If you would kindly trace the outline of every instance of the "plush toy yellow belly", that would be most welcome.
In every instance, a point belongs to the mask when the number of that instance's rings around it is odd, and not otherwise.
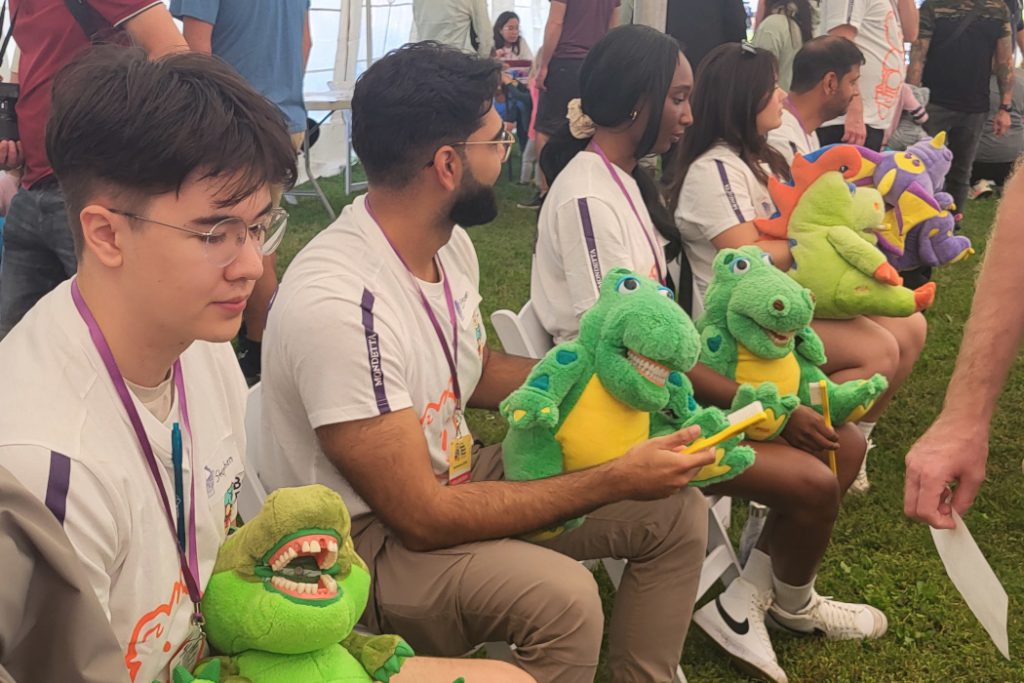
[[[562,448],[565,472],[592,467],[622,456],[633,446],[649,438],[650,426],[650,413],[637,410],[621,402],[610,394],[595,374],[585,387],[579,399],[555,436]]]
[[[799,392],[800,368],[793,352],[782,358],[769,360],[756,356],[743,345],[737,344],[737,360],[735,381],[740,384],[750,384],[756,387],[765,382],[773,382],[777,387],[780,395],[795,395]],[[751,440],[765,441],[776,437],[784,424],[785,416],[777,416],[769,409],[768,419],[746,430],[746,438]]]

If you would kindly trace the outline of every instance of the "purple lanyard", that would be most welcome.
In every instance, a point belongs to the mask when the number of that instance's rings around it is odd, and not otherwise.
[[[418,293],[423,307],[433,327],[439,341],[451,374],[456,402],[456,412],[461,412],[461,391],[458,374],[458,326],[456,320],[455,307],[449,281],[439,255],[434,256],[443,282],[443,288],[450,321],[452,328],[452,347],[450,348],[441,326],[429,302],[404,258],[383,229],[373,210],[367,196],[363,201],[367,211],[405,269]]]
[[[790,99],[787,95],[783,102],[784,106],[795,118],[805,139],[808,150],[811,149],[812,145],[809,135],[806,131],[804,124],[800,115],[792,104]]]
[[[659,283],[663,285],[665,284],[657,249],[629,193],[615,168],[597,142],[592,140],[589,146],[601,159],[615,182],[626,199],[640,226],[640,228],[647,241],[654,258]]]
[[[191,481],[190,508],[188,523],[188,558],[179,542],[174,517],[156,458],[151,444],[123,377],[119,370],[110,348],[96,320],[82,296],[77,281],[73,280],[71,287],[72,298],[79,313],[86,324],[95,347],[101,358],[128,416],[162,502],[171,533],[177,549],[181,568],[189,595],[195,609],[194,620],[198,623],[202,623],[202,616],[199,608],[201,597],[197,551],[194,461],[190,469]],[[189,438],[191,455],[192,432],[190,426],[182,368],[180,360],[176,360],[173,367],[173,377],[178,399],[182,424]]]

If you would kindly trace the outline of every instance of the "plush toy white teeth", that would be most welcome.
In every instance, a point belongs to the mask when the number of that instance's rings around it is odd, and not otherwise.
[[[647,379],[658,386],[663,387],[666,383],[671,370],[666,366],[650,359],[632,350],[628,350],[627,356],[629,361],[638,372]]]

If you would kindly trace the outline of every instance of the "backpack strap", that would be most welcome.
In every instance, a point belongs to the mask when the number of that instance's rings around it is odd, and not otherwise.
[[[110,29],[111,25],[98,11],[88,4],[87,0],[64,0],[65,5],[90,41],[95,41],[100,34]]]

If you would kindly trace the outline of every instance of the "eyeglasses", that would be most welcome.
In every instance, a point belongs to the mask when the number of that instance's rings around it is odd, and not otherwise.
[[[218,222],[205,232],[167,223],[108,207],[112,213],[131,219],[155,224],[188,233],[203,238],[206,258],[216,267],[225,267],[236,261],[249,238],[260,255],[271,255],[281,243],[287,226],[288,214],[284,209],[274,208],[258,222],[248,226],[243,219],[236,217],[226,218]]]
[[[502,163],[507,162],[510,157],[513,146],[516,142],[516,138],[514,134],[504,128],[502,128],[496,138],[492,140],[480,141],[465,141],[452,143],[452,147],[460,145],[466,146],[473,145],[500,145],[504,146],[504,153],[502,159]]]

